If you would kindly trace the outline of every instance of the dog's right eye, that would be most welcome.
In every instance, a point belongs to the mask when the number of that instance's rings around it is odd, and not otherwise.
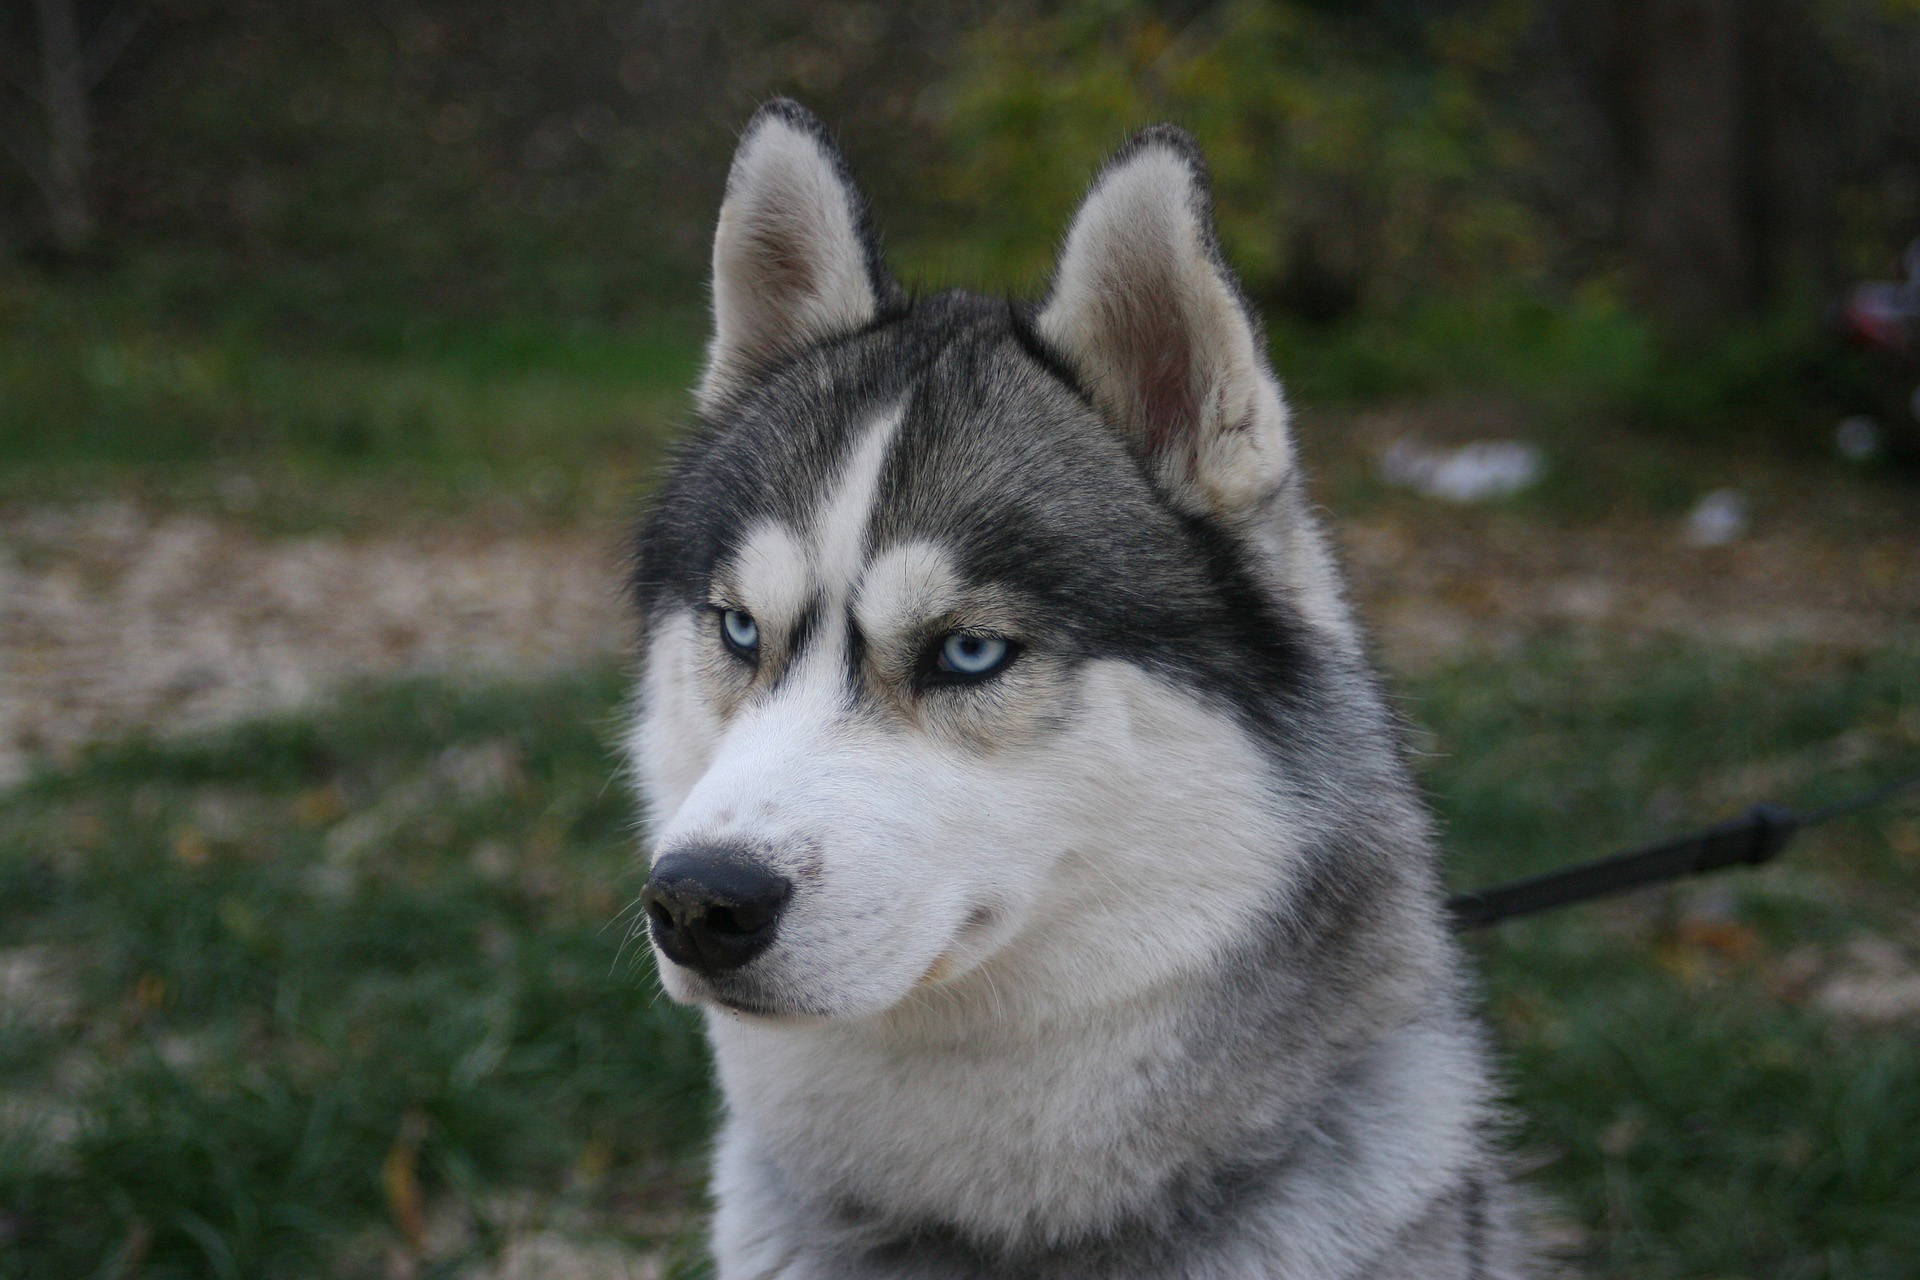
[[[721,631],[723,640],[729,649],[741,657],[751,660],[756,658],[760,639],[757,623],[749,613],[738,609],[728,609],[721,612]]]

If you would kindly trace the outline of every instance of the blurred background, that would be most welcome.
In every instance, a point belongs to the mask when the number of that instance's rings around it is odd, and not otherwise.
[[[1223,238],[1263,313],[1308,457],[1406,715],[1459,888],[1592,855],[1773,800],[1812,805],[1915,768],[1920,748],[1920,212],[1920,5],[1911,0],[1092,0],[997,5],[741,0],[4,0],[0,36],[0,1277],[698,1277],[701,1155],[713,1107],[695,1023],[665,1004],[621,913],[635,891],[633,815],[614,753],[623,690],[618,541],[685,417],[703,335],[706,246],[736,129],[766,95],[797,95],[841,133],[905,279],[1032,293],[1092,169],[1134,126],[1171,117],[1194,130],[1212,158]],[[1909,1279],[1920,1250],[1920,817],[1911,801],[1819,830],[1777,865],[1506,927],[1473,941],[1520,1110],[1515,1139],[1553,1203],[1555,1244],[1589,1276]]]

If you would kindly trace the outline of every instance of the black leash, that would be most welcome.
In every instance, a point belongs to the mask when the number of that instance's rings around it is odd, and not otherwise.
[[[1738,865],[1759,866],[1776,857],[1799,831],[1880,804],[1920,784],[1920,774],[1914,774],[1830,805],[1800,814],[1780,805],[1758,804],[1744,815],[1696,832],[1588,863],[1454,896],[1448,903],[1456,931],[1480,928],[1500,921],[1661,882]]]

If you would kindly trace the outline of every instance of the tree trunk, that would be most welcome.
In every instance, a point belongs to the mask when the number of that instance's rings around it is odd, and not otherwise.
[[[1623,233],[1641,292],[1652,307],[1679,330],[1699,333],[1758,301],[1753,230],[1746,197],[1751,187],[1746,171],[1749,136],[1743,93],[1743,0],[1623,0],[1612,5],[1606,64],[1612,122],[1624,169]]]
[[[74,0],[38,0],[42,50],[42,90],[47,129],[47,157],[45,189],[51,234],[57,247],[66,254],[79,255],[91,247],[97,227],[92,195],[92,146],[89,98],[91,76],[78,34]]]

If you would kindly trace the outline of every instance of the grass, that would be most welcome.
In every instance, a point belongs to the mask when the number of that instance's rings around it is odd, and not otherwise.
[[[0,799],[0,959],[37,977],[0,1022],[0,1276],[235,1276],[467,1274],[533,1234],[667,1252],[675,1275],[696,1275],[697,1161],[712,1108],[692,1020],[655,999],[644,956],[623,955],[615,918],[633,890],[631,816],[608,750],[621,684],[601,672],[524,687],[417,683],[361,688],[320,713],[256,723],[191,742],[112,747]],[[1474,940],[1524,1120],[1518,1140],[1578,1231],[1577,1250],[1597,1277],[1895,1280],[1920,1247],[1920,1032],[1836,1016],[1817,994],[1863,938],[1909,939],[1920,880],[1920,820],[1911,805],[1820,829],[1776,867],[1506,927]],[[1739,659],[1688,647],[1594,654],[1553,646],[1437,672],[1410,691],[1410,710],[1431,729],[1421,756],[1462,885],[1553,865],[1769,798],[1817,803],[1920,757],[1920,663],[1911,652],[1853,661],[1800,652]]]
[[[264,530],[359,527],[402,510],[415,520],[476,511],[517,522],[564,521],[614,512],[658,459],[685,412],[707,326],[691,295],[637,328],[527,318],[461,321],[397,309],[344,322],[285,280],[206,298],[176,283],[155,290],[132,268],[93,279],[0,272],[0,504],[116,495],[241,517]],[[1607,289],[1596,286],[1559,300],[1520,290],[1449,299],[1330,327],[1275,320],[1272,352],[1294,401],[1336,418],[1383,403],[1434,398],[1496,402],[1514,411],[1467,434],[1525,434],[1548,452],[1549,480],[1523,499],[1529,514],[1583,519],[1618,509],[1623,496],[1653,514],[1669,515],[1718,483],[1727,458],[1794,459],[1833,472],[1831,425],[1859,400],[1860,369],[1819,332],[1817,305],[1794,305],[1694,350],[1676,350]]]
[[[1593,1275],[1625,1277],[1842,1277],[1883,1280],[1910,1274],[1920,1238],[1920,1030],[1910,1012],[1904,1025],[1876,1027],[1830,1015],[1815,994],[1842,957],[1871,938],[1904,948],[1907,973],[1920,890],[1920,817],[1912,804],[1811,831],[1767,871],[1725,874],[1634,899],[1511,924],[1475,940],[1526,1124],[1521,1141],[1549,1162],[1542,1174],[1576,1215]],[[1762,798],[1811,807],[1920,765],[1920,666],[1909,651],[1866,660],[1787,655],[1763,660],[1676,649],[1585,657],[1547,649],[1518,664],[1451,670],[1428,686],[1420,708],[1442,754],[1428,770],[1462,887],[1549,867],[1735,812]]]
[[[394,326],[389,333],[309,344],[287,331],[288,323],[194,323],[121,296],[109,287],[52,286],[0,273],[0,502],[94,497],[103,490],[177,507],[212,508],[269,529],[363,525],[371,514],[403,507],[416,519],[478,509],[524,518],[564,520],[606,511],[629,495],[685,409],[701,327],[662,319],[643,331],[577,331],[526,324]]]
[[[699,1155],[713,1111],[693,1020],[664,1003],[614,920],[633,892],[631,815],[607,746],[621,690],[611,672],[522,686],[421,683],[361,687],[321,709],[183,742],[121,744],[0,798],[0,1277],[468,1275],[535,1242],[663,1253],[674,1276],[698,1276]],[[1920,822],[1911,805],[1813,833],[1779,866],[1505,927],[1473,941],[1524,1119],[1519,1134],[1591,1274],[1605,1277],[1890,1280],[1910,1274],[1920,1235],[1920,1030],[1837,1015],[1820,993],[1889,948],[1909,968],[1920,893]],[[201,323],[115,291],[0,276],[0,504],[121,498],[227,513],[264,532],[467,515],[576,524],[620,506],[659,455],[697,363],[697,321],[630,332],[400,321],[306,341],[281,305],[264,321],[228,305]],[[1853,659],[1810,650],[1744,658],[1694,646],[1589,652],[1562,643],[1430,673],[1407,692],[1460,887],[1541,869],[1776,798],[1817,804],[1920,757],[1920,662],[1911,650]],[[1539,524],[1634,511],[1668,519],[1725,478],[1732,452],[1632,428],[1641,398],[1711,410],[1722,383],[1674,387],[1665,359],[1634,319],[1598,295],[1554,315],[1524,302],[1320,333],[1274,332],[1277,361],[1307,405],[1490,388],[1527,405],[1553,477],[1503,514]],[[1336,428],[1313,438],[1346,512],[1395,501]],[[1764,466],[1741,485],[1823,483],[1802,501],[1825,506],[1834,478]],[[1760,334],[1734,370],[1740,380],[1793,344]]]
[[[703,1051],[691,1019],[658,1002],[641,953],[622,954],[616,916],[633,888],[631,816],[604,743],[617,684],[605,675],[519,690],[410,685],[363,693],[321,719],[266,722],[190,746],[126,746],[14,796],[0,815],[0,933],[13,956],[43,961],[41,1009],[15,1009],[0,1029],[0,1080],[12,1124],[0,1146],[0,1216],[13,1239],[0,1252],[0,1276],[380,1274],[388,1253],[431,1255],[425,1274],[453,1275],[515,1236],[546,1228],[629,1245],[674,1248],[692,1192],[685,1170],[709,1123]]]

